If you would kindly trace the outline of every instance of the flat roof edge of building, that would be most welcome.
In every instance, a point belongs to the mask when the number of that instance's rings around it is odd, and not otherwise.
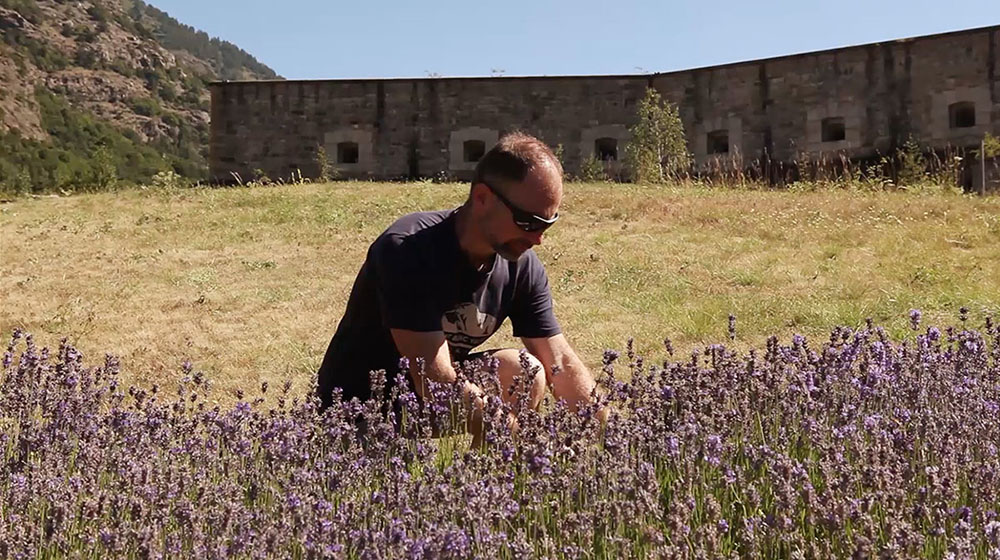
[[[794,58],[836,53],[842,51],[895,43],[906,43],[920,40],[941,38],[948,36],[988,32],[1000,30],[1000,23],[991,25],[918,36],[890,39],[880,41],[784,55],[724,63],[720,64],[659,72],[632,74],[516,75],[486,76],[440,76],[345,78],[321,79],[285,79],[217,81],[209,82],[209,86],[261,84],[297,84],[332,83],[442,81],[510,80],[611,79],[652,79],[662,76],[692,72],[779,61]]]

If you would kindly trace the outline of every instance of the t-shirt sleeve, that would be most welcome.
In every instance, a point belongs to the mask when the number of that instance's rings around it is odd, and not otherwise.
[[[525,268],[519,272],[513,300],[511,316],[514,337],[537,338],[543,338],[556,335],[562,332],[553,312],[553,304],[546,272],[541,262],[533,252],[525,260]]]
[[[380,314],[385,327],[423,332],[441,331],[441,312],[435,306],[436,299],[432,283],[426,276],[428,272],[427,267],[421,265],[422,255],[407,246],[405,239],[393,236],[386,236],[373,244],[369,257],[374,265],[376,280],[376,293]]]

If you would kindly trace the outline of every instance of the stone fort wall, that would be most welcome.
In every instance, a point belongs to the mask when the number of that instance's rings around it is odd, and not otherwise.
[[[211,83],[210,171],[213,181],[233,181],[233,172],[248,180],[259,169],[272,179],[291,177],[297,168],[306,177],[318,177],[317,147],[322,146],[341,177],[385,179],[447,175],[467,179],[479,156],[504,132],[517,129],[534,134],[553,146],[561,145],[566,171],[575,172],[587,157],[598,157],[614,172],[624,148],[637,103],[649,86],[678,106],[692,152],[698,165],[748,165],[754,162],[792,162],[803,155],[845,154],[855,160],[890,153],[912,136],[921,145],[932,148],[977,146],[984,133],[1000,134],[1000,74],[997,61],[1000,44],[1000,25],[976,29],[670,73],[608,76],[442,78],[227,82]]]

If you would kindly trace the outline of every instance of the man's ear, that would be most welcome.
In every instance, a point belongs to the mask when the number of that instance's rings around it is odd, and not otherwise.
[[[488,197],[488,189],[483,183],[473,183],[470,193],[470,198],[473,202],[473,206],[477,206],[483,208],[486,206]]]

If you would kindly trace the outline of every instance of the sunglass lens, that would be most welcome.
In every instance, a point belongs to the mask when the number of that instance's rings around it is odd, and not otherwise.
[[[531,222],[520,222],[517,224],[522,230],[529,232],[537,232],[546,230],[551,224],[543,222],[533,221]]]

